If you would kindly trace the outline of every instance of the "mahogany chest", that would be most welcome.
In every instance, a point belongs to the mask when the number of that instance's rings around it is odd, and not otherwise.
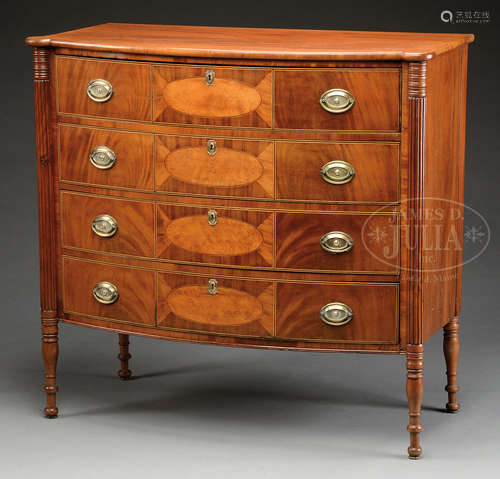
[[[443,327],[449,412],[457,411],[458,316],[460,311],[462,215],[447,214],[463,202],[465,115],[468,35],[226,28],[116,24],[106,24],[49,36],[27,38],[27,44],[33,46],[41,276],[42,348],[46,371],[46,416],[56,417],[58,325],[65,322],[119,333],[121,379],[129,379],[129,334],[206,344],[307,351],[384,353],[406,355],[410,443],[409,458],[420,457],[424,342]],[[428,247],[439,235],[454,232],[458,242],[455,248]],[[437,230],[428,211],[439,203],[446,219]]]

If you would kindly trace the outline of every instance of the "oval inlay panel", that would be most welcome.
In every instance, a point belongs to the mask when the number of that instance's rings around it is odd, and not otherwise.
[[[163,95],[165,100],[171,108],[186,114],[210,118],[231,117],[242,115],[256,110],[261,102],[261,96],[257,90],[237,81],[217,78],[211,87],[206,84],[204,78],[189,78],[171,82],[164,88]]]
[[[185,286],[174,290],[168,295],[167,302],[169,307],[175,315],[184,319],[201,323],[221,325],[238,325],[250,322],[256,320],[262,313],[262,305],[256,298],[245,292],[229,288],[219,288],[217,294],[212,295],[208,293],[207,286]]]
[[[188,147],[178,149],[169,154],[166,160],[166,166],[169,173],[178,180],[186,183],[211,187],[237,187],[251,184],[258,180],[263,174],[263,167],[256,157],[243,151],[219,147],[216,154],[212,156],[208,155],[206,146]]]
[[[206,254],[228,256],[236,256],[250,253],[258,249],[263,242],[263,238],[259,230],[252,225],[241,221],[222,217],[219,215],[217,224],[214,226],[208,225],[207,216],[192,216],[180,218],[173,221],[167,226],[166,234],[169,240],[176,245],[186,250],[197,253]]]

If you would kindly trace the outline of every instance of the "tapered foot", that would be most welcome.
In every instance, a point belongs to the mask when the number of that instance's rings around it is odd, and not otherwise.
[[[58,391],[58,387],[56,383],[56,370],[58,355],[58,320],[53,318],[42,318],[42,352],[45,368],[45,383],[43,390],[46,394],[46,406],[44,409],[45,416],[48,418],[55,418],[58,414],[58,409],[56,405],[56,394]]]
[[[446,385],[445,389],[448,393],[448,401],[446,405],[446,411],[450,413],[455,413],[459,411],[460,405],[457,401],[457,394],[459,390],[459,386],[457,384],[457,372],[460,348],[459,331],[459,325],[458,318],[455,317],[446,324],[443,329],[444,336],[443,339],[443,348],[446,364],[447,385]]]
[[[129,335],[125,334],[119,334],[119,340],[120,352],[117,357],[121,362],[121,367],[119,371],[118,370],[118,375],[121,380],[126,380],[130,378],[132,374],[128,366],[128,362],[131,357],[129,353]]]
[[[412,345],[408,343],[406,356],[407,378],[406,389],[409,407],[409,422],[407,429],[410,434],[410,445],[408,449],[408,454],[410,459],[418,459],[422,453],[422,449],[420,445],[420,435],[423,429],[421,422],[421,407],[424,389],[423,377],[424,357],[424,348],[423,344]]]

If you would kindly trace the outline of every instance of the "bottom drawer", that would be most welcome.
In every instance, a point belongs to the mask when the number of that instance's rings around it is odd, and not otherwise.
[[[382,344],[398,344],[398,284],[382,283],[329,283],[286,281],[276,278],[257,280],[216,275],[153,271],[134,267],[107,264],[65,257],[63,261],[63,312],[181,332],[292,341]]]
[[[158,273],[158,305],[157,310],[158,326],[178,330],[225,334],[230,335],[262,337],[274,337],[274,287],[273,282],[265,281],[232,279],[228,278],[215,277],[193,276],[180,274]]]
[[[114,266],[68,258],[63,259],[63,304],[64,312],[73,313],[126,322],[134,324],[155,325],[154,272],[119,266]]]
[[[383,343],[396,344],[398,340],[398,284],[383,284],[341,283],[333,284],[277,283],[276,336],[284,339],[363,343]]]

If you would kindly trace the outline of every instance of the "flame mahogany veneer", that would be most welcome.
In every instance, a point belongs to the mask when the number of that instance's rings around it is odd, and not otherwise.
[[[461,285],[461,219],[448,217],[438,234],[425,211],[436,206],[437,198],[463,203],[467,51],[473,35],[258,29],[118,24],[106,24],[48,36],[27,38],[33,48],[40,247],[42,349],[45,366],[46,417],[56,417],[58,325],[65,322],[119,333],[120,379],[130,378],[129,334],[204,344],[306,351],[388,353],[406,355],[410,443],[409,458],[419,458],[423,388],[424,341],[443,328],[449,413],[459,411],[457,377]],[[425,245],[452,231],[457,233],[459,249],[429,248]]]

